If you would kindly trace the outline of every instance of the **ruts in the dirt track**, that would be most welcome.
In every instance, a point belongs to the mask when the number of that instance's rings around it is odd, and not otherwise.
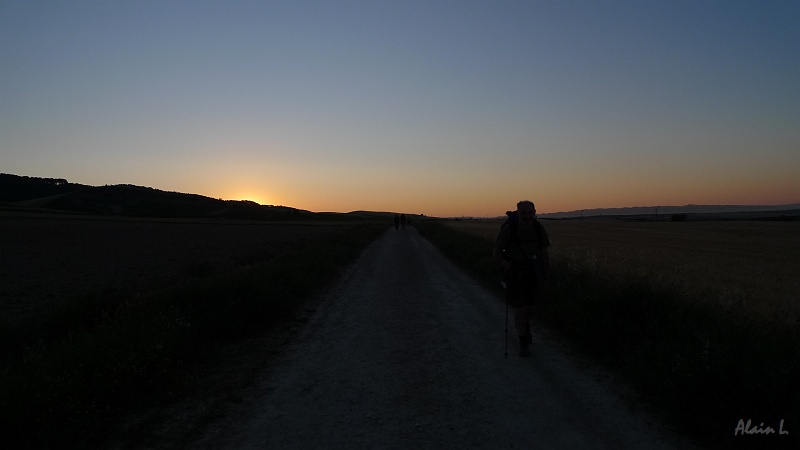
[[[265,376],[257,394],[229,416],[215,424],[195,444],[208,448],[460,448],[635,449],[658,448],[687,448],[687,443],[669,434],[641,412],[634,412],[619,399],[600,370],[577,363],[540,334],[535,333],[531,358],[517,357],[514,330],[510,330],[508,359],[504,358],[505,306],[496,294],[486,291],[411,228],[396,231],[392,228],[371,244],[323,302],[297,339],[290,344]]]

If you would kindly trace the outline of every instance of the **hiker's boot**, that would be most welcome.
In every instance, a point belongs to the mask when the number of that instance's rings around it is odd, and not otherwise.
[[[519,356],[523,357],[527,357],[531,354],[529,349],[529,345],[530,345],[532,341],[532,337],[529,333],[525,335],[519,336],[520,343],[520,347]]]

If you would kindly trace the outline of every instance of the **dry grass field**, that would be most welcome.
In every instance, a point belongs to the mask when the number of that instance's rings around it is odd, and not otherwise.
[[[690,298],[737,306],[746,311],[800,323],[800,222],[740,221],[676,222],[637,222],[606,218],[594,218],[582,220],[542,220],[552,242],[551,253],[553,259],[590,268],[611,277],[644,277],[655,286],[676,286]],[[447,225],[494,240],[502,221],[459,221]]]
[[[113,218],[52,214],[0,212],[0,315],[6,318],[25,317],[42,313],[89,292],[103,290],[131,292],[155,287],[188,277],[204,276],[213,271],[268,257],[290,246],[295,246],[309,240],[325,238],[343,230],[346,225],[321,222],[277,223],[198,220]]]

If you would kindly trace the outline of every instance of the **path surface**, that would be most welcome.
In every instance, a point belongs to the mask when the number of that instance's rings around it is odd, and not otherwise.
[[[198,448],[350,449],[355,448],[492,448],[609,449],[688,448],[639,412],[634,412],[622,402],[603,373],[564,354],[554,342],[536,332],[531,358],[517,357],[515,338],[511,329],[508,359],[504,358],[505,305],[459,270],[412,228],[398,231],[391,229],[367,249],[271,369],[253,397],[232,414],[216,423],[192,446]]]

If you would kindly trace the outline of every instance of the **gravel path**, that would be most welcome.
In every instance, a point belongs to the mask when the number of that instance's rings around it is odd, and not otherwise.
[[[666,432],[640,411],[634,411],[621,400],[608,375],[597,368],[566,355],[552,339],[536,331],[530,358],[518,358],[513,330],[509,334],[509,357],[504,359],[505,304],[479,286],[412,229],[389,230],[371,245],[317,310],[298,337],[290,343],[251,398],[228,416],[216,422],[193,444],[193,448],[306,448],[310,449],[393,448],[492,448],[607,449],[688,448],[687,443]]]

